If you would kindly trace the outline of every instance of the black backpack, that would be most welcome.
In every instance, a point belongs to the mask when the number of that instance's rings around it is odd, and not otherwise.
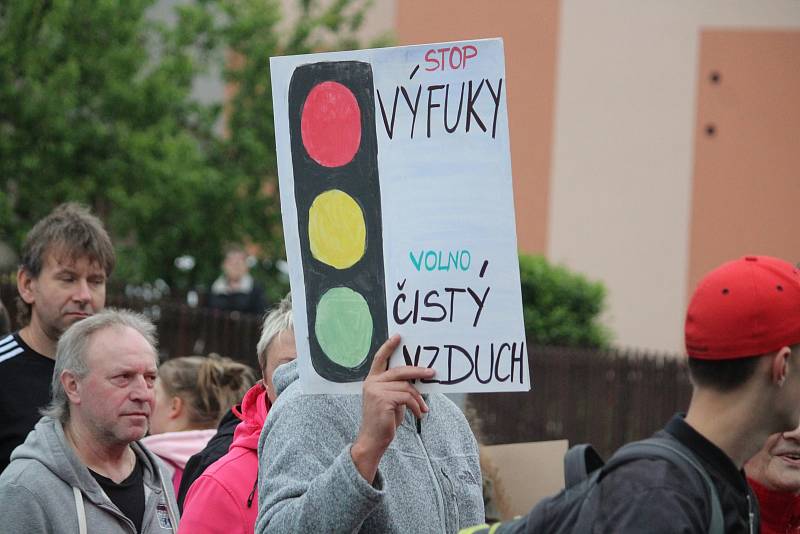
[[[525,516],[505,523],[488,526],[484,525],[462,530],[460,534],[557,534],[561,533],[584,534],[591,531],[591,526],[596,514],[596,499],[591,498],[598,485],[599,479],[623,464],[639,459],[663,458],[682,468],[694,471],[701,477],[708,491],[711,505],[708,534],[724,534],[724,521],[720,501],[715,487],[709,476],[691,451],[676,441],[664,438],[650,438],[628,444],[619,449],[606,464],[590,445],[584,444],[571,447],[564,457],[565,477],[565,489],[553,496],[543,499]]]

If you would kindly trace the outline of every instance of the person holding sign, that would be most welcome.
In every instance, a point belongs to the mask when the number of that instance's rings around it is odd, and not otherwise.
[[[382,345],[375,355],[361,395],[304,394],[299,380],[296,360],[281,366],[275,371],[273,382],[279,396],[265,425],[259,444],[259,510],[255,533],[282,532],[452,532],[483,521],[484,514],[477,444],[461,411],[442,394],[420,395],[411,381],[433,378],[434,370],[410,366],[387,369],[389,359],[401,341],[395,334]]]

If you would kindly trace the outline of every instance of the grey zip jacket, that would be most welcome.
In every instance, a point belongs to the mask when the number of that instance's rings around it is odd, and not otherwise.
[[[412,412],[407,409],[405,418],[380,462],[376,478],[372,486],[359,474],[351,458],[350,448],[357,436],[361,421],[361,395],[335,395],[303,394],[298,378],[297,361],[281,365],[274,373],[273,382],[279,395],[267,418],[259,442],[259,509],[255,533],[340,533],[363,532],[386,533],[451,533],[484,521],[481,476],[476,441],[461,411],[443,394],[431,394],[425,398],[430,409],[418,427]]]
[[[116,533],[137,534],[134,525],[109,499],[89,471],[80,461],[66,440],[60,421],[44,416],[29,434],[24,443],[15,449],[11,456],[11,463],[0,477],[0,533],[30,533],[75,534],[83,532],[111,534]],[[143,475],[145,494],[145,508],[141,534],[169,534],[177,531],[178,515],[171,481],[162,479],[158,460],[137,441],[130,444],[144,466]]]

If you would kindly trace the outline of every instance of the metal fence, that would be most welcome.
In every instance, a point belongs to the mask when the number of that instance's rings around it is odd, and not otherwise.
[[[510,443],[567,438],[571,443],[590,442],[606,457],[622,443],[647,436],[660,427],[675,412],[687,407],[691,389],[683,359],[671,355],[625,350],[600,351],[591,349],[532,347],[529,353],[533,387],[529,393],[473,394],[467,395],[466,410],[481,441],[486,444]],[[257,369],[256,346],[260,333],[261,317],[200,308],[191,308],[179,302],[151,302],[121,297],[111,297],[107,305],[143,311],[157,324],[160,353],[164,359],[180,355],[217,353],[245,362]],[[16,286],[0,283],[0,296],[13,315]]]
[[[256,346],[261,332],[262,316],[250,315],[205,308],[192,308],[180,301],[167,301],[149,302],[143,299],[129,298],[122,296],[110,296],[107,300],[107,306],[130,309],[144,313],[156,323],[161,359],[196,354],[205,355],[213,352],[247,363],[257,370]],[[12,323],[16,324],[16,287],[10,284],[0,284],[0,297],[7,308],[12,318]]]
[[[533,388],[527,393],[497,394],[471,394],[467,397],[466,410],[481,441],[486,444],[510,443],[568,438],[570,444],[589,442],[605,457],[625,442],[646,437],[659,428],[677,411],[687,409],[691,388],[684,359],[674,355],[625,350],[600,351],[589,349],[546,347],[532,347],[529,352]]]

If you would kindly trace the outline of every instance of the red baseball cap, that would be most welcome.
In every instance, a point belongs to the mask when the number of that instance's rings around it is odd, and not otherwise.
[[[726,263],[707,274],[699,283],[689,303],[685,325],[685,342],[688,355],[693,358],[711,360],[727,360],[759,355],[776,351],[783,347],[800,343],[800,270],[785,261],[770,256],[748,256]]]

